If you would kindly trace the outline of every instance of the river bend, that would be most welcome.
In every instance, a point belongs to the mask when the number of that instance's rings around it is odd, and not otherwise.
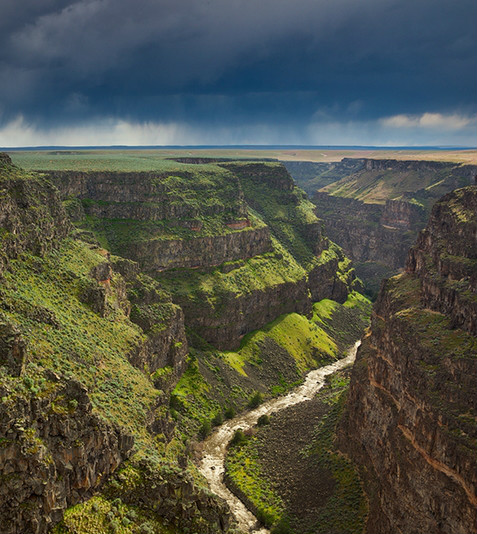
[[[227,501],[240,529],[246,532],[258,534],[269,534],[268,530],[259,526],[256,518],[234,494],[228,489],[223,481],[224,469],[224,463],[228,444],[236,431],[240,428],[245,431],[256,425],[259,417],[265,414],[269,415],[285,408],[311,399],[323,386],[325,382],[325,377],[353,363],[361,341],[357,341],[349,351],[346,357],[331,364],[309,372],[306,377],[304,383],[296,388],[286,395],[269,400],[255,409],[242,414],[224,423],[213,432],[201,445],[201,455],[198,468],[207,479],[211,490]]]

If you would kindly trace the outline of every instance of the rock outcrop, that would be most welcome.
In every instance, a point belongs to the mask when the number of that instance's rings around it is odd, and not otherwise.
[[[426,229],[420,233],[417,243],[411,250],[406,267],[407,272],[414,274],[421,280],[422,301],[426,307],[447,315],[451,318],[453,327],[461,328],[476,336],[477,332],[477,299],[476,295],[477,279],[477,195],[474,188],[459,189],[447,195],[435,205]]]
[[[47,180],[35,174],[27,174],[14,166],[7,154],[2,154],[0,165],[0,277],[3,270],[8,263],[8,259],[17,257],[22,251],[29,250],[38,255],[42,255],[51,250],[66,236],[71,228],[71,224],[61,203],[57,189]]]
[[[347,255],[355,262],[375,262],[382,263],[394,271],[403,267],[410,247],[414,241],[418,229],[424,226],[424,212],[406,202],[396,201],[388,201],[385,205],[369,204],[352,199],[332,196],[318,192],[313,198],[317,213],[324,221],[326,231],[328,236],[342,247]]]
[[[61,518],[66,507],[78,503],[100,487],[101,483],[129,456],[134,442],[133,437],[119,428],[108,424],[92,412],[92,406],[86,389],[78,382],[71,379],[66,381],[53,373],[48,373],[52,391],[49,396],[38,397],[27,392],[21,395],[2,385],[1,391],[0,428],[0,473],[2,482],[0,492],[0,530],[2,534],[21,532],[36,534],[46,533]]]
[[[187,240],[183,239],[151,240],[132,244],[128,252],[128,256],[141,262],[143,269],[151,274],[155,272],[179,267],[184,268],[210,267],[220,265],[225,262],[248,258],[271,251],[272,247],[269,228],[246,228],[237,228],[244,231],[239,231],[222,235],[199,237]]]
[[[367,531],[371,534],[398,532],[466,534],[477,532],[477,434],[475,424],[477,413],[477,342],[475,329],[477,253],[477,187],[468,187],[449,194],[435,205],[428,225],[409,254],[406,272],[384,283],[374,308],[370,333],[363,341],[354,367],[345,416],[340,424],[339,446],[362,467],[370,503]]]

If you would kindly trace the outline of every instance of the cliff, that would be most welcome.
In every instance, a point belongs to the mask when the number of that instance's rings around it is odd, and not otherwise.
[[[112,527],[118,522],[113,512],[120,505],[137,529],[151,521],[159,529],[169,519],[175,525],[168,527],[173,534],[182,528],[199,529],[204,522],[208,525],[204,532],[225,532],[228,528],[229,509],[197,486],[188,473],[187,459],[179,465],[179,455],[167,459],[163,450],[174,438],[175,424],[168,411],[169,393],[184,372],[188,350],[182,311],[157,282],[141,271],[139,265],[127,259],[112,256],[96,243],[89,244],[75,238],[58,191],[45,176],[23,172],[2,155],[0,159],[0,249],[1,253],[0,326],[0,533],[7,534],[21,532],[44,534],[61,520],[66,509],[78,510],[92,495],[111,511],[111,517],[103,520]],[[129,469],[139,469],[141,462],[154,457],[163,470],[156,505],[138,488],[134,498],[125,492],[125,484],[116,480],[128,460]],[[183,509],[178,495],[188,491]],[[158,501],[162,502],[160,516],[154,511]]]
[[[236,348],[245,334],[263,326],[281,314],[294,312],[310,316],[313,301],[331,297],[343,303],[351,289],[358,286],[353,270],[343,254],[323,233],[321,221],[313,214],[313,207],[302,191],[298,189],[285,168],[279,163],[225,162],[206,159],[182,158],[179,170],[163,172],[102,172],[56,171],[47,173],[60,189],[68,213],[84,239],[96,240],[114,253],[136,261],[144,271],[158,280],[172,296],[173,301],[183,309],[187,326],[219,349]]]
[[[0,277],[10,258],[16,258],[22,251],[29,250],[40,255],[52,250],[67,234],[71,226],[67,216],[60,202],[58,191],[50,183],[33,173],[25,173],[13,166],[9,156],[1,153],[0,166],[0,226],[1,230],[0,239]]]
[[[409,254],[406,272],[383,283],[372,317],[371,330],[363,341],[353,370],[346,411],[340,427],[339,442],[341,449],[362,466],[370,504],[367,532],[375,534],[393,532],[472,533],[477,531],[477,435],[475,425],[477,410],[475,392],[477,385],[477,343],[475,325],[477,254],[476,240],[477,224],[477,187],[467,187],[446,195],[434,206],[428,225]]]
[[[352,160],[362,166],[354,168],[343,160],[343,169],[350,168],[347,175],[342,175],[332,183],[315,192],[312,199],[316,207],[316,215],[323,219],[327,235],[344,249],[345,253],[355,262],[358,275],[362,278],[369,294],[377,295],[381,278],[395,274],[404,268],[408,250],[425,224],[434,203],[444,194],[456,188],[469,185],[477,171],[476,166],[424,161],[372,160]]]

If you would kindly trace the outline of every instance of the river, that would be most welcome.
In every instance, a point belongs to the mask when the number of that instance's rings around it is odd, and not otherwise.
[[[312,399],[317,392],[322,388],[325,382],[325,377],[353,363],[361,341],[357,341],[349,351],[346,357],[331,364],[309,372],[306,377],[304,383],[296,388],[286,395],[269,400],[253,410],[244,413],[224,423],[219,427],[202,443],[199,470],[208,480],[210,488],[213,492],[226,500],[240,528],[245,532],[259,534],[268,534],[269,530],[258,526],[257,519],[245,506],[226,486],[223,481],[224,463],[228,444],[237,429],[247,430],[256,425],[258,418],[265,414],[269,415],[290,406]]]

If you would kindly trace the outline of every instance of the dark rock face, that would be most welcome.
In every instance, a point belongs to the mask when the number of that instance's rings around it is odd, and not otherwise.
[[[477,187],[468,187],[445,196],[434,208],[428,225],[409,255],[407,272],[384,283],[374,309],[370,334],[363,340],[353,371],[346,412],[341,424],[339,439],[341,449],[362,465],[370,504],[367,532],[374,534],[394,532],[477,533],[477,463],[475,418],[477,414],[477,340],[475,336],[475,317],[477,256],[476,251]],[[447,262],[450,256],[452,268]]]
[[[387,201],[385,205],[368,204],[352,199],[333,196],[318,191],[312,199],[317,206],[316,214],[324,220],[326,232],[329,237],[343,248],[345,252],[353,261],[362,262],[375,262],[382,263],[394,270],[403,268],[408,251],[416,236],[418,229],[424,225],[425,212],[417,206],[413,205],[408,202],[394,201]]]
[[[23,372],[26,360],[26,344],[18,328],[6,321],[0,321],[0,366],[5,366],[10,374],[14,376],[20,376]]]
[[[476,296],[477,278],[477,196],[474,186],[448,194],[434,206],[427,228],[420,234],[416,244],[410,252],[406,268],[408,272],[416,274],[422,282],[422,298],[425,306],[450,316],[455,327],[463,328],[473,335],[477,335],[477,300]]]
[[[139,467],[141,474],[140,480],[135,485],[120,493],[123,502],[148,510],[152,511],[165,519],[171,524],[180,526],[180,530],[188,530],[205,534],[215,534],[228,531],[232,524],[232,518],[228,505],[223,501],[216,498],[207,490],[197,487],[197,485],[189,474],[178,469],[166,473],[161,472],[161,466],[150,465],[147,461],[142,461]],[[187,462],[186,457],[179,461],[183,460]]]
[[[271,251],[270,229],[266,227],[210,237],[199,237],[189,240],[153,240],[132,245],[129,250],[130,257],[140,260],[144,270],[151,273],[177,267],[187,268],[216,266],[228,261],[248,258]]]
[[[246,216],[243,203],[243,198],[238,181],[231,175],[228,185],[233,194],[227,203],[203,203],[199,209],[192,203],[184,202],[181,188],[170,184],[169,175],[152,172],[93,172],[55,171],[48,173],[49,178],[58,188],[63,198],[73,197],[95,202],[85,202],[83,206],[87,214],[103,218],[146,220],[179,219],[193,219],[200,215],[214,215],[227,212],[232,220]],[[175,171],[175,178],[193,184],[191,173]],[[210,183],[207,187],[220,197],[226,194],[220,190],[219,184]],[[200,196],[203,191],[203,186],[191,187],[190,192]]]
[[[69,221],[60,200],[58,192],[51,183],[37,175],[32,175],[28,180],[11,164],[9,156],[4,156],[0,168],[0,225],[2,232],[0,239],[0,276],[9,258],[16,258],[21,252],[28,250],[35,254],[42,255],[58,245],[60,240],[66,236],[71,228]]]
[[[312,308],[312,302],[310,298],[306,278],[295,282],[288,282],[269,287],[265,290],[254,291],[239,297],[232,293],[225,294],[221,303],[222,314],[217,315],[216,310],[206,302],[201,302],[199,306],[186,298],[179,303],[184,311],[187,324],[198,330],[203,338],[220,350],[229,350],[239,347],[241,339],[244,335],[272,321],[280,315],[287,313],[297,313],[305,315],[310,315]]]
[[[415,230],[421,226],[426,215],[426,213],[423,207],[406,201],[398,200],[387,200],[384,207],[380,220],[381,225],[392,228],[400,228],[406,230]]]
[[[0,471],[2,475],[0,494],[0,531],[4,534],[13,534],[19,532],[38,534],[46,533],[53,524],[60,520],[66,507],[78,503],[100,486],[102,480],[106,479],[130,453],[133,443],[133,438],[116,427],[109,425],[92,413],[92,408],[86,389],[78,382],[70,380],[61,385],[60,378],[51,373],[49,378],[58,381],[55,392],[48,398],[25,396],[7,397],[10,391],[1,391],[4,398],[0,412]]]

